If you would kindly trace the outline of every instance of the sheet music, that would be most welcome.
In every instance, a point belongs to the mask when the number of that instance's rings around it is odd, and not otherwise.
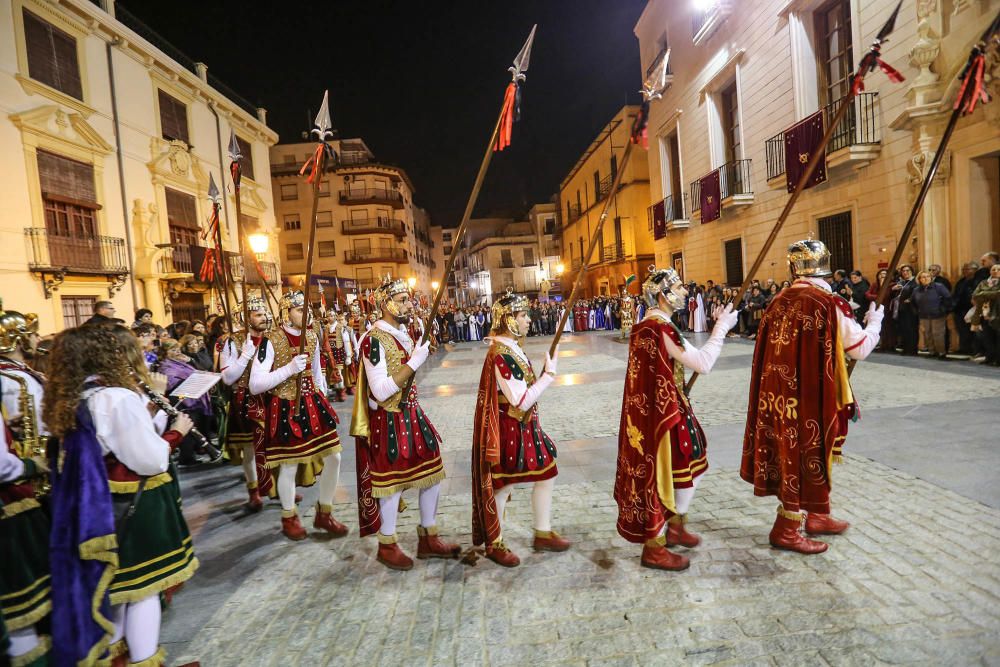
[[[183,399],[199,399],[221,380],[221,374],[203,371],[195,371],[186,379],[176,387],[169,395]]]

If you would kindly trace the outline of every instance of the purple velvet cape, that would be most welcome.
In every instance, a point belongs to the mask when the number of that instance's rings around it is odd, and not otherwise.
[[[114,629],[108,590],[118,563],[114,513],[106,469],[93,422],[85,401],[81,401],[77,411],[77,427],[62,440],[60,447],[63,458],[60,471],[53,465],[52,510],[50,552],[52,603],[52,663],[56,665],[75,665],[88,659],[93,660],[105,654]]]

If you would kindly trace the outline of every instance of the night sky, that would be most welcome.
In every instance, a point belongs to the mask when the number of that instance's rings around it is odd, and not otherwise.
[[[268,109],[268,123],[284,142],[300,141],[309,110],[317,111],[325,87],[330,89],[332,122],[343,138],[361,136],[379,159],[402,166],[416,185],[415,203],[429,210],[434,224],[457,226],[510,77],[507,69],[535,22],[538,28],[523,94],[521,122],[515,125],[512,147],[494,157],[475,215],[521,214],[534,203],[549,201],[562,179],[603,126],[624,103],[638,103],[641,78],[638,43],[632,31],[646,0],[528,0],[501,2],[451,1],[362,1],[247,3],[230,0],[150,2],[146,0],[117,1],[191,58],[208,64],[209,70],[245,98]]]

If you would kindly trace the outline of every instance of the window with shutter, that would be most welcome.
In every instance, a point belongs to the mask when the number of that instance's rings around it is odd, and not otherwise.
[[[236,138],[242,157],[240,164],[243,176],[250,179],[254,179],[254,169],[253,156],[251,148],[251,143],[243,139],[238,134]]]
[[[726,271],[726,283],[729,285],[739,285],[744,281],[743,268],[742,240],[738,238],[724,242],[724,248]]]
[[[334,241],[319,241],[318,246],[318,252],[320,257],[326,257],[333,256],[336,254]]]
[[[85,164],[43,151],[37,151],[37,161],[47,237],[47,244],[50,262],[54,265],[81,268],[101,268],[100,246],[94,242],[98,233],[96,212],[100,207],[96,202],[95,184],[92,165]]]
[[[165,188],[168,222],[170,226],[181,227],[196,230],[200,229],[197,217],[196,201],[194,196],[171,188]]]
[[[158,100],[160,116],[161,136],[169,141],[178,140],[190,145],[186,105],[162,90],[158,90]]]
[[[295,243],[286,245],[286,258],[289,260],[300,260],[304,258],[304,251],[302,243]]]
[[[819,218],[817,222],[818,226],[818,237],[827,247],[831,254],[831,267],[835,270],[842,269],[846,271],[854,270],[852,231],[852,216],[850,210],[829,216]]]
[[[329,211],[317,211],[316,226],[319,227],[332,227],[333,223],[332,218],[332,213]],[[295,218],[298,218],[298,214],[296,214]]]
[[[280,190],[281,200],[285,201],[298,199],[297,184],[293,183],[291,184],[281,184]]]
[[[82,85],[77,54],[77,44],[75,38],[23,8],[24,31],[28,64],[28,74],[31,78],[83,102]]]

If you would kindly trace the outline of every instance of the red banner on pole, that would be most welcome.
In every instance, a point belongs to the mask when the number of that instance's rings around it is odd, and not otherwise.
[[[811,156],[817,147],[822,141],[825,133],[822,110],[804,119],[784,132],[785,162],[787,191],[792,192],[799,180]],[[806,189],[823,182],[827,179],[825,155],[819,162],[812,176],[805,184]],[[852,103],[849,99],[846,103]]]

